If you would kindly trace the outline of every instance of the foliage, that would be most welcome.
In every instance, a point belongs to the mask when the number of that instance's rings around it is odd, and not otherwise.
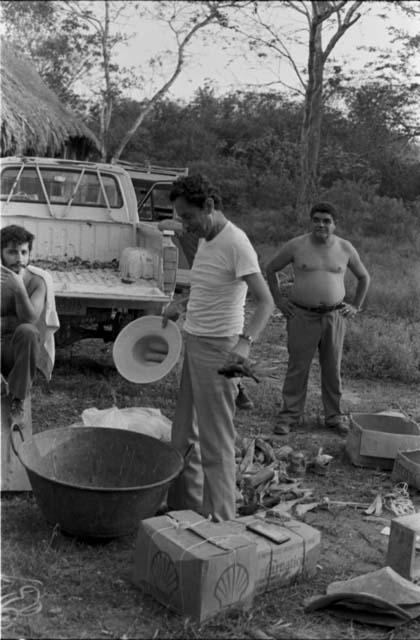
[[[397,322],[379,317],[365,317],[349,326],[346,335],[343,363],[344,371],[349,375],[357,377],[396,380],[406,383],[413,383],[420,382],[420,323],[409,325],[403,320]]]
[[[141,133],[134,135],[127,147],[124,160],[181,166],[204,171],[222,188],[226,208],[237,210],[255,207],[282,211],[295,203],[297,188],[299,139],[301,107],[298,103],[274,92],[235,92],[217,98],[211,86],[204,86],[188,104],[162,99],[144,122]],[[420,195],[418,150],[413,144],[407,149],[405,156],[401,156],[401,145],[393,144],[394,132],[385,124],[378,132],[376,119],[367,121],[347,110],[329,107],[325,110],[321,150],[320,197],[333,199],[345,216],[358,211],[365,230],[381,233],[384,209],[400,235],[404,233],[404,220],[412,220],[407,201],[413,200]],[[135,102],[121,100],[114,112],[111,128],[117,140],[130,112],[136,109]],[[377,153],[377,135],[382,140],[388,140],[385,153]],[[383,200],[374,200],[374,195],[387,197]]]
[[[377,186],[363,182],[355,182],[347,180],[337,180],[330,188],[322,190],[321,197],[334,203],[340,213],[340,229],[347,233],[352,233],[356,230],[359,235],[379,236],[378,235],[391,237],[395,240],[403,240],[411,233],[411,237],[415,238],[420,230],[419,201],[405,202],[401,199],[377,195]]]

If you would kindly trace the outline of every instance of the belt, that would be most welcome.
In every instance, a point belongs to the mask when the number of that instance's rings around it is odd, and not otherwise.
[[[345,303],[342,301],[334,305],[328,306],[325,305],[313,306],[314,307],[302,305],[296,302],[292,301],[292,304],[297,307],[307,311],[319,313],[324,313],[334,311],[343,308]]]

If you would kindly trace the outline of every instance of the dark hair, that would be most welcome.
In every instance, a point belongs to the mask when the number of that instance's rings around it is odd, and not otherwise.
[[[191,204],[193,204],[203,209],[207,198],[212,198],[214,202],[215,208],[220,209],[222,206],[222,199],[218,188],[212,185],[205,175],[198,173],[185,177],[179,177],[174,183],[169,196],[171,202],[175,201],[178,197],[183,197]]]
[[[17,245],[28,243],[29,251],[31,251],[34,238],[35,238],[34,234],[22,227],[17,225],[8,225],[10,226],[3,227],[0,231],[0,238],[1,236],[0,245],[2,251],[10,243]]]
[[[318,202],[313,205],[310,211],[311,219],[316,212],[322,212],[330,214],[336,223],[338,216],[337,211],[333,204],[326,202]]]

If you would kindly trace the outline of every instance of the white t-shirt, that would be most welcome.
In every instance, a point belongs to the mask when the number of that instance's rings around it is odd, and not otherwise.
[[[232,336],[242,331],[244,320],[244,307],[248,287],[242,276],[260,272],[257,255],[245,233],[231,222],[227,222],[224,228],[210,241],[201,239],[191,269],[191,286],[184,329],[191,334],[218,337]]]

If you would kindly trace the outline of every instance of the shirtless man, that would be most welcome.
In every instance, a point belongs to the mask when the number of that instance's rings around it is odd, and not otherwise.
[[[31,388],[40,351],[40,334],[35,325],[43,311],[46,294],[46,284],[41,277],[32,273],[27,269],[30,257],[34,235],[22,227],[15,225],[3,227],[0,232],[1,243],[1,374],[7,380],[11,402],[10,410],[12,421],[20,424],[23,419],[23,403]]]
[[[275,303],[287,319],[288,345],[289,360],[287,372],[283,387],[283,406],[274,433],[280,435],[288,434],[290,429],[302,422],[310,366],[317,347],[319,351],[322,396],[326,426],[335,428],[342,436],[348,431],[342,419],[340,403],[342,393],[340,372],[343,344],[347,320],[352,318],[360,311],[370,283],[370,277],[357,252],[351,243],[334,234],[337,218],[336,210],[331,203],[321,202],[314,205],[310,211],[311,229],[310,233],[296,237],[287,242],[267,266],[267,280]],[[290,264],[294,267],[294,285],[289,299],[281,296],[276,273]],[[344,302],[345,290],[344,278],[347,267],[357,279],[357,287],[352,305]]]

